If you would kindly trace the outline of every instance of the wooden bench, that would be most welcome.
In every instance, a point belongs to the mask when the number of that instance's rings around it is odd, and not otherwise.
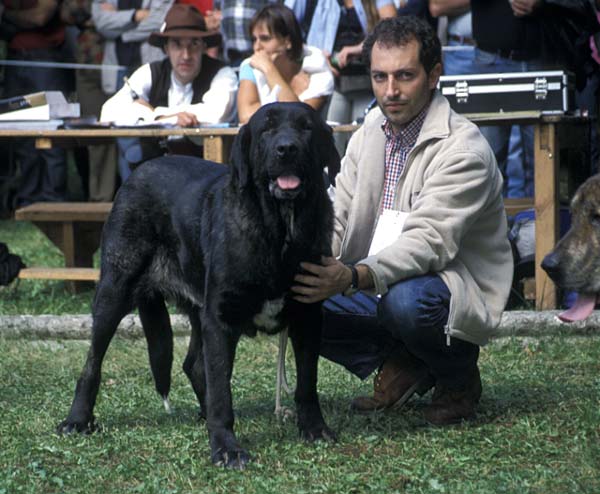
[[[99,270],[93,268],[93,254],[99,248],[102,228],[112,207],[112,203],[108,202],[100,203],[73,202],[46,203],[35,203],[15,211],[15,220],[30,221],[37,227],[57,246],[64,256],[65,268],[32,267],[21,270],[18,278],[29,279],[57,279],[68,280],[72,290],[76,292],[88,287],[90,281],[96,281],[99,277]]]

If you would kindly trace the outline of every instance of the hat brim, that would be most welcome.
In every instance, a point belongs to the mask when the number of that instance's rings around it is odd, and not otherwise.
[[[221,34],[218,30],[206,31],[202,31],[195,29],[178,29],[174,29],[163,32],[157,32],[151,33],[148,42],[153,46],[162,48],[170,37],[183,37],[200,38],[204,40],[208,48],[218,46],[221,42]]]

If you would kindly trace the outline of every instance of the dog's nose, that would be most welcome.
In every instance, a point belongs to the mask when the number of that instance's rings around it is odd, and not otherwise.
[[[280,142],[276,145],[275,150],[279,158],[288,158],[292,157],[296,155],[298,151],[298,147],[295,143],[288,141],[284,142]]]
[[[556,252],[552,252],[545,256],[541,264],[541,266],[546,272],[550,277],[551,279],[555,280],[559,276],[560,270],[560,266],[559,257]]]

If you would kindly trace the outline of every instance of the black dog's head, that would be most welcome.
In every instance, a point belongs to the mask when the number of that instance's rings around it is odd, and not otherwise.
[[[569,322],[586,318],[591,312],[600,296],[600,174],[591,177],[578,188],[571,202],[571,226],[569,230],[550,253],[546,255],[541,264],[542,267],[559,288],[577,292],[578,298],[571,311],[558,316],[563,320]]]
[[[266,188],[273,197],[280,200],[294,199],[308,192],[307,183],[322,180],[323,169],[327,166],[331,182],[339,170],[340,159],[335,147],[331,129],[309,105],[302,103],[272,103],[262,107],[255,113],[247,124],[242,126],[234,142],[231,157],[232,179],[238,188],[255,187]]]

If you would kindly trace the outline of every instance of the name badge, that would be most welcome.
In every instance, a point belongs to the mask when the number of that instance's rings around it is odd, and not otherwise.
[[[375,254],[393,243],[402,233],[404,223],[409,213],[393,210],[384,210],[379,216],[374,236],[372,240],[368,255],[370,256]]]

